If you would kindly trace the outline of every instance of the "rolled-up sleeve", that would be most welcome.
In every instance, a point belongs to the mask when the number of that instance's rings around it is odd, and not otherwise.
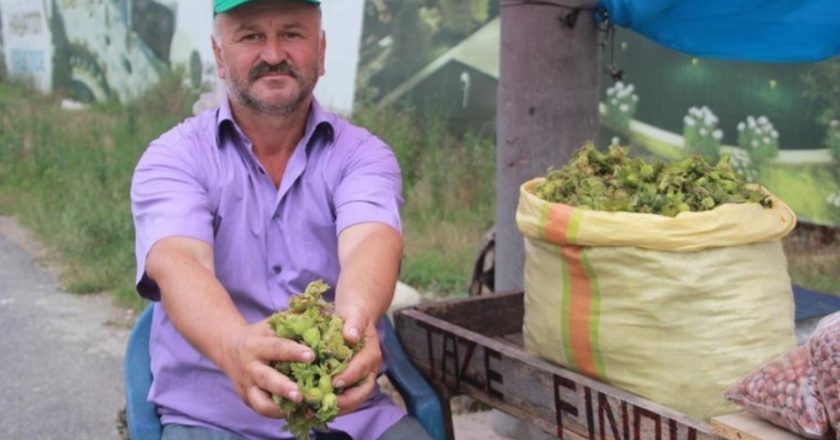
[[[186,237],[201,240],[213,245],[213,213],[209,199],[206,181],[197,164],[199,159],[195,154],[191,154],[190,145],[159,140],[152,143],[141,158],[134,172],[131,187],[131,203],[135,232],[135,251],[137,263],[136,284],[137,290],[142,296],[152,300],[159,300],[159,288],[145,274],[146,259],[151,248],[162,239],[170,237]]]
[[[391,149],[376,137],[370,136],[359,144],[346,158],[340,182],[335,192],[336,224],[337,234],[352,225],[371,222],[388,224],[401,233],[402,229],[399,211],[403,203],[401,192],[401,175],[398,163]]]

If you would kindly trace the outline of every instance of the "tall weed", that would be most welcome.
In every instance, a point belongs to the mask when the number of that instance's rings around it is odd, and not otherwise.
[[[401,279],[405,282],[419,288],[446,296],[465,294],[477,248],[484,234],[493,224],[495,208],[495,147],[492,139],[484,138],[469,132],[461,136],[454,135],[447,127],[445,116],[439,113],[421,114],[409,109],[398,111],[390,109],[382,111],[367,107],[358,109],[353,119],[380,137],[393,148],[403,171],[403,191],[406,202],[403,211],[405,250]]]
[[[179,72],[166,77],[144,97],[128,106],[113,102],[95,105],[88,110],[69,112],[61,109],[59,98],[44,96],[18,85],[0,84],[0,195],[0,210],[16,215],[62,255],[66,263],[63,280],[67,290],[81,293],[108,290],[114,292],[121,303],[134,307],[141,304],[133,290],[134,279],[133,230],[130,212],[129,191],[131,174],[139,156],[151,140],[186,116],[195,96],[184,86]]]
[[[129,196],[130,178],[137,160],[149,142],[187,116],[198,94],[183,86],[182,74],[176,71],[135,102],[125,105],[114,102],[95,105],[85,111],[62,111],[59,98],[41,95],[24,85],[0,83],[0,213],[14,214],[60,254],[66,264],[62,282],[72,292],[112,291],[121,304],[139,308],[142,304],[133,290],[134,276],[133,234]],[[354,114],[354,120],[382,138],[394,148],[403,170],[406,203],[403,213],[406,247],[401,278],[409,284],[445,295],[464,294],[476,248],[485,230],[492,225],[494,208],[494,148],[491,140],[472,135],[456,136],[447,131],[444,116],[425,116],[412,111],[378,111],[363,106]]]

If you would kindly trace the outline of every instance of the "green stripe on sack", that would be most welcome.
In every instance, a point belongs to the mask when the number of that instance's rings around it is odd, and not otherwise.
[[[601,307],[601,299],[598,278],[596,273],[589,260],[588,255],[590,248],[584,248],[581,253],[581,262],[583,267],[590,282],[591,298],[592,304],[589,325],[591,348],[594,357],[596,373],[599,378],[607,379],[607,375],[601,352],[599,334]]]
[[[568,243],[573,244],[577,244],[580,225],[583,216],[584,210],[576,208],[573,208],[571,216],[568,227],[566,238]]]
[[[562,288],[562,301],[560,317],[561,321],[561,327],[564,351],[570,368],[577,369],[571,343],[571,321],[570,317],[571,287],[571,280],[570,276],[569,265],[565,258],[560,257],[563,283]],[[558,246],[559,253],[562,254],[562,247]]]

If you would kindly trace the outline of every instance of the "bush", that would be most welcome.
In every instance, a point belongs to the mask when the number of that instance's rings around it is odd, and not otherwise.
[[[737,127],[739,133],[738,138],[738,144],[744,151],[748,152],[754,163],[758,164],[762,164],[778,156],[779,146],[779,135],[770,120],[764,116],[760,116],[756,118],[752,116],[748,116],[745,122],[739,123]]]
[[[746,182],[753,183],[757,182],[758,178],[758,172],[752,158],[746,150],[741,148],[733,148],[728,151],[731,155],[730,164],[735,172]]]
[[[840,162],[840,121],[833,119],[828,122],[827,132],[824,144],[828,149],[835,161]]]
[[[719,120],[708,107],[691,107],[684,119],[684,138],[685,146],[691,153],[703,155],[709,162],[715,162],[718,160],[720,151],[720,144],[723,137],[723,131],[718,128]]]
[[[615,85],[607,89],[606,117],[610,125],[617,130],[628,130],[630,120],[634,117],[638,101],[638,96],[634,93],[635,89],[634,85],[630,84],[625,85],[622,81],[617,81]]]

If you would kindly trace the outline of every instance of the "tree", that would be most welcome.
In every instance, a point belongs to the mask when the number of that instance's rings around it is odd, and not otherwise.
[[[388,84],[397,84],[407,78],[419,68],[429,62],[431,42],[430,31],[421,19],[419,12],[422,3],[418,0],[405,0],[395,14],[393,26],[393,50],[390,57],[390,72],[392,77],[387,79]]]
[[[819,122],[826,127],[826,134],[824,142],[825,147],[829,149],[836,163],[840,163],[840,127],[838,123],[840,119],[840,57],[836,57],[831,60],[815,64],[812,69],[804,75],[803,79],[805,83],[805,94],[816,103],[826,105],[820,117]]]
[[[487,21],[489,12],[489,0],[440,0],[440,5],[444,28],[453,34],[460,37],[465,37],[470,34],[481,25]]]

